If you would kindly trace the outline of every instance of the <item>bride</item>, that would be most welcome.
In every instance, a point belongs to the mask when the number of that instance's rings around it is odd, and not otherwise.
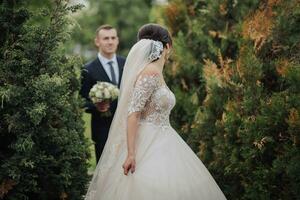
[[[160,25],[154,24],[147,24],[140,28],[138,35],[138,41],[129,52],[124,68],[117,109],[111,126],[107,142],[97,167],[85,198],[87,200],[221,200],[226,199],[222,192],[204,165],[189,147],[172,127],[169,122],[169,114],[175,103],[175,97],[164,81],[162,73],[165,62],[169,56],[172,44],[172,40],[168,31]]]

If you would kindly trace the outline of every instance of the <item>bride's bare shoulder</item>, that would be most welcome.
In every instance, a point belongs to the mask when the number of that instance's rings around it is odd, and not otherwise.
[[[161,72],[159,72],[158,68],[154,65],[150,63],[146,66],[145,67],[139,74],[136,79],[135,83],[139,80],[150,81],[150,79],[153,83],[157,83],[160,82],[161,78]]]
[[[158,67],[154,67],[156,66],[154,65],[150,63],[150,64],[147,65],[140,74],[140,75],[144,76],[142,75],[146,75],[157,76],[155,75],[159,76],[160,74],[159,70],[156,68]]]

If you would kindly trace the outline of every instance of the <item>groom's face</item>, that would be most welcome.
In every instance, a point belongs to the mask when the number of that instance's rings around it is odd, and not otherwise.
[[[101,53],[106,54],[113,54],[116,52],[119,42],[118,36],[117,35],[117,31],[114,29],[101,29],[95,39],[95,43]]]

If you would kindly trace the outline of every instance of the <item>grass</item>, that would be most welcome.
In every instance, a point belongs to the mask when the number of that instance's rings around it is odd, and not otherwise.
[[[89,159],[90,169],[89,167],[89,172],[91,172],[91,173],[95,170],[96,166],[95,151],[94,147],[93,142],[91,139],[91,115],[86,113],[83,114],[83,119],[85,123],[85,130],[84,134],[87,139],[88,137],[88,141],[89,139],[91,146],[90,144],[89,150],[90,148],[91,158]]]

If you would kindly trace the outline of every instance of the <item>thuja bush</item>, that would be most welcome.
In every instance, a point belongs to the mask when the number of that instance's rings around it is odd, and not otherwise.
[[[78,94],[80,83],[78,73],[82,64],[79,59],[71,56],[66,56],[63,49],[64,43],[70,34],[67,32],[69,24],[68,14],[77,10],[80,6],[68,6],[67,2],[62,0],[48,1],[22,1],[18,0],[12,1],[5,0],[1,2],[0,24],[1,34],[0,39],[1,43],[0,52],[0,97],[1,101],[0,112],[0,199],[18,200],[23,199],[52,199],[81,199],[85,192],[88,179],[87,170],[88,146],[83,134],[82,112],[80,106],[82,102]]]

